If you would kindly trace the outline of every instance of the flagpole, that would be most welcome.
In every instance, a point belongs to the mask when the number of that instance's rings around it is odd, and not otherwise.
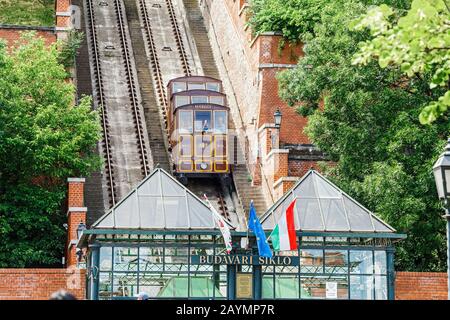
[[[244,219],[247,227],[246,244],[246,249],[250,248],[249,247],[249,225],[247,220],[244,214]],[[252,207],[253,203],[253,198],[250,203],[250,208]]]

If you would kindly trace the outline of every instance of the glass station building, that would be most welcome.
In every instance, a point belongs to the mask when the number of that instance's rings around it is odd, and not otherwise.
[[[83,233],[77,247],[87,249],[87,299],[135,299],[136,294],[143,291],[155,299],[394,299],[394,243],[405,237],[362,206],[316,171],[311,170],[287,193],[260,217],[263,227],[269,234],[288,205],[296,196],[295,218],[298,246],[298,251],[282,252],[272,259],[259,258],[254,236],[230,224],[233,238],[233,251],[227,256],[222,236],[213,219],[213,215],[207,205],[165,171],[157,168],[120,202]]]

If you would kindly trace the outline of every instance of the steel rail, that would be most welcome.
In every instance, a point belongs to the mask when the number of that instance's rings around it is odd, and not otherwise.
[[[122,49],[122,53],[124,60],[126,74],[130,96],[132,104],[133,113],[136,129],[137,139],[139,152],[141,157],[142,172],[145,178],[149,172],[149,168],[147,158],[147,151],[145,145],[145,138],[143,132],[143,127],[138,103],[136,87],[131,60],[131,56],[129,50],[128,40],[124,21],[122,4],[121,0],[114,0],[117,22]]]
[[[188,61],[186,52],[183,40],[181,34],[176,16],[172,2],[172,0],[166,0],[166,4],[169,12],[170,18],[172,25],[172,29],[174,33],[175,38],[180,56],[183,69],[186,76],[190,76],[191,74],[190,66]]]
[[[110,198],[110,203],[113,207],[116,202],[116,191],[114,179],[114,170],[111,152],[111,145],[109,135],[109,127],[107,111],[104,97],[102,73],[99,56],[94,10],[92,0],[86,0],[88,20],[88,27],[90,34],[91,47],[93,52],[93,58],[95,79],[97,92],[98,106],[100,110],[100,115],[102,124],[103,136],[103,143],[104,147],[103,149],[106,162],[106,166],[105,170],[107,183],[107,187]]]

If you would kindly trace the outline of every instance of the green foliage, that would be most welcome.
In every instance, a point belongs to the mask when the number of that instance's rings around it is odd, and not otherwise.
[[[250,7],[250,18],[248,22],[255,34],[267,32],[281,32],[285,38],[292,42],[297,42],[300,38],[302,34],[312,31],[315,23],[319,18],[320,11],[329,2],[326,0],[316,0],[312,1],[296,0],[252,0]]]
[[[59,58],[59,62],[67,68],[74,66],[76,56],[81,45],[84,39],[84,33],[75,30],[71,30],[68,35],[68,39],[61,43],[60,42],[59,51],[60,49]]]
[[[423,109],[419,117],[421,124],[430,124],[445,113],[450,106],[450,9],[444,0],[414,0],[409,11],[399,19],[395,19],[394,10],[387,5],[383,5],[369,9],[367,13],[353,22],[352,27],[356,30],[369,28],[374,38],[361,43],[361,50],[354,56],[353,64],[366,64],[373,58],[378,60],[380,67],[385,68],[391,65],[398,66],[407,77],[412,78],[422,74],[431,75],[430,88],[443,87],[448,90],[437,99],[428,103]],[[392,20],[397,21],[392,24]]]
[[[324,173],[346,191],[402,233],[406,233],[409,237],[397,245],[397,268],[402,270],[431,271],[445,271],[446,246],[445,241],[445,223],[441,216],[443,212],[436,194],[431,168],[444,145],[450,126],[447,121],[439,120],[432,126],[424,126],[419,123],[418,118],[423,105],[429,104],[443,93],[439,88],[431,91],[429,87],[430,73],[418,77],[408,78],[399,70],[390,66],[382,68],[372,60],[363,66],[352,65],[352,58],[359,49],[359,43],[372,37],[367,30],[351,31],[348,24],[366,12],[370,5],[383,3],[380,1],[336,0],[323,7],[312,31],[303,34],[305,57],[300,60],[297,67],[279,74],[280,95],[292,106],[301,106],[301,112],[310,115],[306,132],[314,144],[327,153],[335,166],[324,166]],[[407,1],[393,1],[388,4],[404,10],[409,9]]]
[[[82,98],[78,106],[73,106],[74,86],[66,82],[67,72],[59,62],[60,58],[56,45],[46,47],[43,39],[36,37],[32,32],[23,36],[19,45],[8,54],[4,44],[0,44],[0,238],[0,267],[20,267],[38,265],[50,265],[60,263],[65,241],[65,231],[62,226],[66,216],[62,209],[62,204],[65,197],[65,187],[67,176],[84,176],[99,168],[101,162],[94,152],[96,143],[100,137],[100,127],[97,113],[91,110],[91,99],[87,97]]]
[[[55,22],[55,7],[54,0],[0,0],[0,24],[24,25],[43,26],[53,26]]]

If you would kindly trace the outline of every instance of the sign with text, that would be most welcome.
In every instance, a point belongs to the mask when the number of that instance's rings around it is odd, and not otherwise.
[[[237,273],[236,276],[236,298],[239,299],[251,299],[253,296],[253,278],[251,273]]]
[[[329,299],[337,299],[337,282],[326,282],[326,298]]]
[[[295,256],[275,256],[271,258],[268,258],[255,255],[218,255],[214,256],[210,255],[197,255],[195,256],[191,256],[191,264],[210,265],[218,264],[221,265],[268,265],[291,266],[299,266],[299,257]]]

